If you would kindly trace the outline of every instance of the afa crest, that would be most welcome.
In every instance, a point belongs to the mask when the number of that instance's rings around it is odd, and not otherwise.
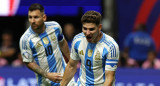
[[[95,56],[95,60],[100,60],[100,53],[101,52],[97,51]]]
[[[46,37],[42,39],[45,44],[48,44],[49,43],[49,39],[48,41],[47,37]]]
[[[55,41],[56,38],[54,34],[52,37],[51,35],[51,40],[54,41]]]
[[[88,57],[91,57],[93,52],[93,50],[89,49],[88,52]]]

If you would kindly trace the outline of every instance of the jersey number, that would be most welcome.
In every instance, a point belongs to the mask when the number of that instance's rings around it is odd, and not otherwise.
[[[46,47],[48,48],[45,48],[46,55],[49,56],[47,55],[52,55],[53,52],[52,47],[50,44],[49,46]]]
[[[89,68],[90,72],[91,70],[91,61],[88,59],[87,58],[86,64]]]

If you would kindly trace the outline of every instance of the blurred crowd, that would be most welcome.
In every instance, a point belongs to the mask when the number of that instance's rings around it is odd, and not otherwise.
[[[4,30],[1,35],[0,50],[0,67],[8,66],[19,67],[19,66],[23,66],[22,58],[20,54],[20,49],[19,51],[18,42],[17,44],[14,40],[14,36],[11,30],[7,29],[4,29]]]
[[[125,38],[124,45],[124,49],[121,51],[120,56],[119,66],[121,67],[125,67],[140,68],[147,69],[149,68],[160,69],[160,60],[157,56],[156,47],[154,41],[147,31],[147,28],[145,24],[137,24],[135,27],[133,32],[129,33],[127,37]]]
[[[124,48],[121,50],[120,55],[119,67],[123,67],[138,68],[149,69],[147,68],[160,69],[160,58],[158,58],[156,48],[154,41],[151,36],[147,33],[146,28],[147,28],[145,24],[139,24],[133,29],[135,30],[127,35],[124,42]],[[19,47],[19,43],[16,43],[14,40],[14,36],[11,30],[9,30],[5,29],[1,35],[0,50],[0,67],[10,66],[17,67],[24,66],[20,52]],[[76,29],[73,23],[65,23],[62,28],[63,29],[63,33],[68,43],[69,47],[70,50],[71,46],[71,45],[73,37],[76,35]],[[77,66],[78,66],[79,69],[80,64],[80,62]]]

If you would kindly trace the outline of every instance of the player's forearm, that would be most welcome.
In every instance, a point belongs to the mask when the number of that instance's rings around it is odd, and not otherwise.
[[[78,69],[74,66],[75,67],[72,67],[68,64],[65,69],[65,71],[62,79],[61,86],[67,86],[67,85],[69,82],[73,77],[77,70]]]
[[[47,77],[47,72],[45,71],[39,66],[34,62],[29,62],[31,63],[26,63],[27,67],[36,73],[42,75],[43,77]]]
[[[104,85],[105,86],[112,86],[113,82],[113,80],[111,79],[109,80],[105,80]]]
[[[115,75],[115,71],[107,71],[109,72],[105,72],[105,76],[106,78],[105,79],[104,86],[112,86],[113,82],[114,84]]]

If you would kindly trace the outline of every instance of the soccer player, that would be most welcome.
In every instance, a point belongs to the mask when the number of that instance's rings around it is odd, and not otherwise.
[[[25,63],[28,68],[35,72],[37,78],[38,84],[38,86],[59,86],[62,79],[62,75],[64,72],[65,66],[66,64],[62,54],[63,53],[69,60],[70,54],[67,43],[63,36],[61,27],[60,26],[57,22],[52,21],[48,22],[44,22],[46,21],[46,15],[45,15],[43,6],[39,4],[35,3],[36,4],[33,4],[29,7],[28,18],[30,25],[31,25],[22,36],[20,40],[20,44],[21,54],[23,58],[23,62]],[[73,86],[71,82],[70,86]],[[74,80],[73,83],[74,85]]]
[[[113,38],[109,36],[101,31],[102,25],[103,24],[100,24],[101,19],[101,15],[99,12],[93,11],[88,11],[82,16],[81,20],[82,24],[82,32],[84,33],[81,33],[75,36],[73,40],[72,45],[71,53],[69,62],[66,67],[63,78],[62,79],[61,86],[66,86],[71,79],[74,75],[75,74],[78,61],[81,60],[81,63],[79,79],[77,82],[78,86],[115,86],[115,72],[117,68],[117,64],[119,60],[119,49],[118,45]]]

